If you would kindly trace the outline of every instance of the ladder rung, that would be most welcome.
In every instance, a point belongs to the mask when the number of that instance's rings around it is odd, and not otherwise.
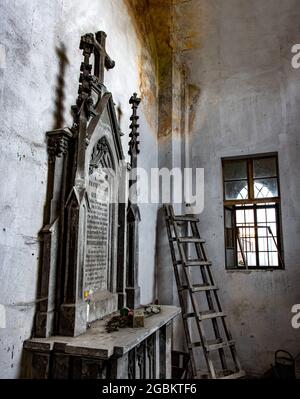
[[[205,253],[204,246],[205,240],[201,238],[197,224],[200,220],[194,214],[176,215],[175,216],[173,206],[164,204],[164,209],[168,238],[172,257],[175,276],[178,284],[177,288],[182,306],[182,314],[188,346],[193,374],[197,378],[237,379],[242,378],[245,374],[238,366],[238,362],[235,357],[235,343],[231,338],[226,326],[226,314],[222,312],[217,293],[218,288],[215,284],[210,273],[210,269],[205,268],[212,266],[212,262],[208,261]],[[225,354],[222,348],[230,348],[231,357],[235,365],[232,369],[226,367],[222,370],[217,372],[213,364],[216,359],[210,359],[209,355],[211,351],[219,351],[219,356],[223,366],[225,366],[223,361]],[[204,351],[207,369],[206,371],[197,370],[198,363],[193,355],[197,352],[193,348]],[[204,327],[201,323],[206,320],[211,321],[214,329],[216,338],[208,340],[205,336]],[[198,304],[200,309],[207,309],[207,306],[201,306],[203,300],[207,299],[209,305],[211,305],[211,294],[214,294],[217,305],[215,310],[213,306],[208,306],[209,310],[198,312]],[[199,336],[191,341],[191,330],[193,326],[187,321],[193,317],[197,325]],[[221,337],[217,327],[217,318],[221,318],[226,333],[226,337]],[[193,304],[193,308],[186,310],[187,306],[183,297],[184,293],[188,294],[189,299]],[[184,250],[193,244],[192,249],[197,251],[195,255],[187,256]],[[201,272],[202,279],[197,279],[192,272]],[[199,266],[199,270],[192,270],[188,268],[194,266]],[[181,231],[181,226],[190,228],[185,232]],[[207,295],[202,295],[194,296],[198,292],[203,292]],[[181,276],[180,272],[184,272],[184,276]],[[176,256],[178,251],[180,256]],[[183,281],[180,277],[184,277]]]
[[[183,222],[199,222],[199,218],[196,217],[191,215],[175,215],[173,218],[174,221]]]
[[[214,285],[202,284],[195,284],[190,288],[186,285],[182,285],[179,289],[178,291],[180,291],[190,289],[191,291],[193,293],[205,291],[216,290],[218,290],[218,287]]]
[[[214,290],[218,290],[218,287],[214,285],[202,284],[196,284],[189,288],[188,285],[183,285],[177,290],[180,291],[190,289],[192,293],[204,291]]]
[[[196,259],[187,260],[187,261],[185,265],[186,267],[201,266],[211,266],[213,262],[207,261]],[[183,263],[181,261],[177,261],[176,264],[179,265]]]
[[[212,262],[208,261],[200,260],[194,259],[196,260],[188,260],[186,264],[187,267],[198,266],[211,266],[212,264]]]
[[[200,342],[194,342],[188,345],[189,350],[190,349],[192,349],[198,347],[202,347],[202,343]]]
[[[223,312],[208,311],[206,312],[200,312],[199,316],[199,320],[201,321],[209,319],[211,319],[219,317],[226,317],[226,314]]]
[[[200,312],[199,315],[198,319],[201,321],[209,319],[217,318],[218,317],[226,317],[226,314],[223,312],[217,312],[213,310],[208,310],[210,311]],[[185,319],[189,318],[196,317],[196,314],[194,313],[185,313],[181,316]]]
[[[192,286],[192,292],[211,291],[209,290],[218,290],[218,287],[214,285],[202,284],[196,284]]]
[[[216,372],[216,379],[237,379],[242,378],[246,375],[244,371],[240,370],[239,371],[225,370],[221,370],[223,371]],[[202,370],[198,370],[196,375],[196,379],[211,379],[211,378],[210,374],[206,371]]]
[[[209,351],[217,350],[225,347],[232,346],[236,343],[233,340],[229,341],[222,341],[219,339],[212,341],[207,341],[206,348]],[[213,343],[214,342],[216,343]]]
[[[205,346],[207,350],[211,350],[207,348],[215,345],[219,345],[223,344],[223,342],[221,338],[216,338],[218,339],[214,339],[208,340],[206,342],[206,346]],[[190,348],[194,348],[202,346],[202,344],[199,340],[199,342],[192,342],[189,346]],[[210,349],[213,350],[215,349]]]
[[[179,237],[178,240],[180,243],[203,243],[201,244],[205,243],[205,240],[201,238],[191,236],[189,237]],[[176,241],[176,238],[173,240]]]
[[[194,313],[186,313],[182,314],[183,319],[192,318],[192,317],[196,317],[196,314]]]
[[[237,372],[234,372],[225,376],[221,377],[218,378],[222,379],[238,379],[243,377],[247,374],[242,370],[241,370]]]

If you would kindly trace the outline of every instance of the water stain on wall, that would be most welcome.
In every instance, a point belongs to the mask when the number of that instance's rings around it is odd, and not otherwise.
[[[188,108],[189,114],[189,133],[192,133],[193,131],[196,114],[197,107],[201,92],[201,90],[199,86],[193,84],[189,84],[188,87],[188,99],[189,105],[188,103],[189,109]]]
[[[140,42],[140,54],[138,63],[140,74],[140,90],[142,98],[146,104],[147,119],[153,127],[153,120],[158,121],[158,131],[157,138],[167,136],[171,133],[172,107],[172,59],[173,49],[171,43],[172,15],[172,0],[125,0],[129,14],[132,18],[133,24],[135,28],[137,36]]]
[[[126,6],[136,32],[139,48],[139,54],[137,62],[139,73],[139,84],[140,94],[142,99],[147,120],[151,127],[155,127],[157,123],[157,111],[158,75],[156,44],[155,36],[152,27],[149,0],[123,0]]]
[[[153,127],[157,127],[157,140],[165,140],[172,134],[181,134],[180,122],[183,117],[182,108],[176,99],[181,97],[182,83],[183,76],[180,72],[185,61],[185,53],[201,47],[202,29],[199,20],[200,10],[198,1],[150,0],[124,0],[136,32],[140,48],[138,60],[140,92],[144,104],[144,108],[148,122]],[[196,85],[188,85],[189,99],[188,111],[189,115],[189,131],[192,132],[195,119],[197,105],[201,91]]]

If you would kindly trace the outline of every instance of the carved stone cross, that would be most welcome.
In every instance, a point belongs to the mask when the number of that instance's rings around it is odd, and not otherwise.
[[[109,69],[110,69],[114,68],[115,64],[115,62],[110,58],[105,49],[106,39],[107,36],[105,32],[101,31],[100,31],[95,34],[94,49],[95,59],[94,74],[98,79],[100,84],[104,84],[104,68]]]
[[[104,84],[104,68],[108,70],[114,68],[115,63],[109,56],[106,51],[105,46],[107,36],[105,32],[100,31],[95,34],[89,33],[81,37],[80,48],[83,52],[83,61],[81,65],[81,72],[79,82],[80,82],[79,91],[78,90],[79,95],[75,106],[72,108],[76,116],[81,108],[82,104],[85,103],[85,109],[88,119],[91,115],[93,105],[93,101],[91,97],[93,83],[95,83],[101,88]],[[92,74],[93,65],[90,62],[90,58],[93,53],[94,55],[94,69]],[[76,124],[80,121],[76,120]]]

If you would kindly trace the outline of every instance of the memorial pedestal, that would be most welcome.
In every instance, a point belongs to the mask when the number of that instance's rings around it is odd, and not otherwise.
[[[85,333],[77,337],[54,336],[49,338],[35,338],[25,341],[24,346],[25,351],[26,373],[25,378],[46,379],[139,379],[157,378],[166,379],[171,378],[171,332],[172,320],[180,314],[181,309],[173,306],[161,306],[161,313],[145,319],[145,326],[141,328],[123,328],[116,332],[108,333],[104,329],[106,322],[112,315],[101,320],[95,321]]]

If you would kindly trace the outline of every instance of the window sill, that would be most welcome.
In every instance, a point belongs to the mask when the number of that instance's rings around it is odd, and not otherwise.
[[[286,269],[277,267],[275,268],[257,268],[239,269],[226,269],[225,268],[226,272],[233,273],[235,272],[248,274],[252,272],[268,272],[279,271],[283,271]]]

